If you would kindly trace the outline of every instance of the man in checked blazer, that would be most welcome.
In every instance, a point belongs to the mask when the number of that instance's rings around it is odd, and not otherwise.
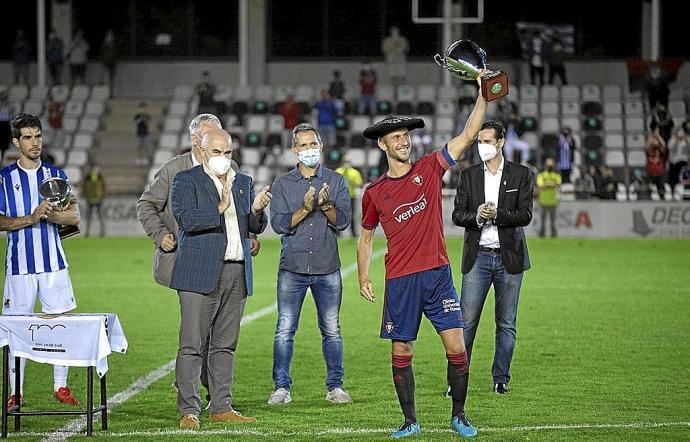
[[[229,135],[221,129],[210,129],[201,142],[203,161],[201,165],[179,172],[173,179],[171,198],[172,212],[179,226],[177,258],[174,265],[170,287],[178,290],[181,309],[180,342],[176,361],[177,405],[180,416],[180,428],[199,429],[200,400],[198,386],[204,357],[202,348],[208,339],[208,378],[210,398],[209,413],[212,422],[255,422],[254,418],[243,416],[233,408],[231,386],[233,377],[234,357],[239,335],[240,323],[247,298],[252,292],[252,267],[249,233],[262,233],[268,223],[264,210],[271,198],[269,186],[264,187],[255,198],[252,179],[248,176],[234,171],[231,167],[232,142]]]
[[[452,217],[454,224],[465,228],[462,267],[461,307],[465,321],[464,336],[469,361],[481,314],[490,286],[494,285],[495,297],[496,343],[492,372],[495,393],[507,394],[510,377],[510,368],[516,337],[516,319],[519,295],[524,270],[531,268],[523,228],[531,222],[533,203],[533,192],[530,169],[505,159],[502,154],[505,138],[505,129],[501,123],[487,120],[480,128],[478,140],[478,149],[482,162],[462,171],[458,185]]]

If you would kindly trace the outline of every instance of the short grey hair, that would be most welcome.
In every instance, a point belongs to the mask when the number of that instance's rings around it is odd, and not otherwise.
[[[314,132],[316,136],[317,142],[322,145],[321,137],[317,129],[312,124],[308,123],[301,123],[293,128],[292,133],[291,145],[293,148],[296,144],[296,139],[298,134],[304,132]]]
[[[204,113],[196,116],[190,123],[189,128],[189,132],[190,136],[194,135],[199,129],[202,123],[208,122],[216,125],[217,127],[222,129],[222,125],[218,117],[212,114],[208,113]]]

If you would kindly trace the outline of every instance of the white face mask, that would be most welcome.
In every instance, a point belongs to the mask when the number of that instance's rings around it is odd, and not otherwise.
[[[208,168],[217,176],[221,176],[226,174],[231,167],[231,159],[223,155],[219,156],[213,157],[208,158]]]
[[[494,158],[498,153],[497,147],[491,144],[485,143],[478,143],[478,147],[479,155],[482,161],[488,161]]]
[[[298,157],[300,162],[305,166],[311,168],[315,167],[319,163],[320,157],[320,149],[316,148],[312,149],[308,149],[303,151],[298,152]]]

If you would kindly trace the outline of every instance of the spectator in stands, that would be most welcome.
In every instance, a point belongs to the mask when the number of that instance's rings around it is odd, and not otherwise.
[[[650,123],[650,130],[653,131],[658,128],[659,129],[659,133],[667,145],[673,133],[674,123],[671,115],[664,105],[658,104],[653,112]]]
[[[62,84],[62,74],[64,59],[64,44],[62,39],[58,35],[55,29],[51,29],[46,47],[46,58],[51,78],[51,85],[55,85]]]
[[[552,238],[557,236],[556,221],[557,217],[556,212],[559,201],[559,197],[558,193],[561,185],[561,176],[556,170],[556,161],[552,158],[547,158],[545,162],[545,170],[537,176],[538,195],[538,199],[541,209],[541,223],[539,236],[544,238],[546,231],[547,216],[550,220],[551,234]]]
[[[690,200],[690,154],[687,159],[687,164],[681,168],[679,176],[679,181],[683,186],[683,192],[682,196],[683,200]]]
[[[592,175],[591,176],[583,166],[580,170],[580,176],[576,179],[574,184],[575,188],[575,193],[576,199],[581,200],[591,199],[596,193],[596,187],[595,182]]]
[[[341,78],[341,72],[336,69],[333,73],[333,78],[329,86],[329,94],[333,100],[336,107],[337,115],[341,117],[345,115],[345,106],[344,101],[345,87],[344,83]]]
[[[564,47],[560,38],[554,37],[550,45],[548,53],[549,81],[549,84],[555,84],[555,78],[556,76],[560,77],[561,85],[566,85],[567,83],[565,65],[564,61],[565,57]]]
[[[363,182],[362,176],[358,169],[354,168],[352,164],[351,158],[348,154],[344,154],[342,160],[342,165],[335,170],[336,173],[343,175],[347,184],[350,198],[352,215],[351,218],[351,231],[353,239],[357,237],[356,226],[358,222],[356,217],[357,211],[357,199],[358,189],[362,186]]]
[[[86,220],[85,237],[89,237],[92,217],[95,212],[98,218],[99,226],[99,236],[103,237],[105,233],[105,226],[104,219],[101,207],[106,195],[106,184],[105,179],[98,165],[92,160],[88,170],[84,176],[81,184],[82,192],[87,204]]]
[[[31,46],[29,42],[25,37],[24,30],[21,29],[17,31],[15,40],[12,47],[14,75],[14,83],[28,85],[29,68],[29,64],[31,60]]]
[[[649,186],[649,182],[643,174],[643,170],[639,168],[635,168],[633,172],[634,174],[634,180],[631,191],[633,191],[637,196],[637,200],[651,200],[651,192]]]
[[[392,26],[389,35],[385,37],[382,43],[382,52],[384,53],[387,64],[388,72],[391,84],[395,87],[405,82],[406,74],[406,59],[409,48],[408,40],[400,34],[400,29],[396,26]]]
[[[600,193],[600,199],[607,200],[615,200],[617,191],[618,185],[614,172],[612,168],[608,166],[602,166],[602,175]]]
[[[300,110],[298,104],[294,99],[294,95],[288,95],[285,102],[279,106],[278,110],[278,114],[284,118],[284,129],[292,130],[299,122],[300,118]]]
[[[647,138],[645,151],[646,155],[646,163],[645,170],[648,180],[656,186],[659,196],[663,200],[665,196],[665,184],[664,177],[666,160],[668,156],[668,151],[666,143],[660,134],[658,126]]]
[[[52,94],[49,94],[49,101],[47,106],[48,122],[52,133],[50,147],[52,149],[61,149],[65,147],[64,145],[63,122],[64,107],[63,103],[55,99]]]
[[[139,110],[133,119],[136,126],[137,158],[135,163],[136,165],[145,166],[149,164],[149,152],[150,146],[149,131],[149,127],[151,120],[151,116],[147,110],[147,102],[141,102],[139,106]]]
[[[214,98],[216,90],[216,86],[212,80],[211,75],[209,71],[203,71],[201,81],[196,86],[196,91],[199,100],[198,105],[198,114],[207,113],[215,114],[217,112],[215,99]]]
[[[646,90],[650,109],[654,109],[659,103],[665,107],[668,107],[668,99],[670,92],[669,86],[670,80],[669,76],[659,64],[654,63],[649,66],[649,75],[645,78],[646,82]]]
[[[507,127],[506,140],[504,150],[504,156],[510,161],[521,163],[526,162],[530,159],[530,145],[519,137],[515,128],[514,124],[509,124]],[[520,152],[520,157],[516,159],[515,154],[516,150]]]
[[[421,128],[414,131],[411,134],[412,156],[414,161],[421,159],[425,155],[433,150],[433,139],[431,135],[426,128]]]
[[[687,165],[687,159],[690,152],[690,143],[687,134],[682,128],[678,128],[668,144],[670,168],[669,169],[669,177],[668,182],[671,188],[672,195],[675,195],[675,187],[680,181],[680,170]]]
[[[336,107],[327,90],[321,90],[321,97],[314,107],[318,114],[317,118],[319,131],[325,142],[325,145],[330,148],[334,147],[336,143],[336,129],[335,125],[336,111]]]
[[[544,84],[544,70],[545,72],[544,64],[545,42],[541,37],[541,33],[538,31],[534,31],[529,42],[528,50],[528,54],[530,66],[530,81],[532,85],[541,86]]]
[[[262,161],[262,164],[269,168],[270,176],[268,182],[271,183],[279,176],[283,174],[283,168],[281,162],[282,155],[283,151],[282,147],[278,143],[272,147],[267,149],[266,153]]]
[[[359,83],[360,85],[360,96],[358,110],[358,114],[367,114],[372,115],[376,113],[376,97],[375,92],[376,88],[377,76],[376,72],[369,63],[364,63],[360,71]]]
[[[70,65],[71,79],[72,85],[85,83],[87,58],[87,55],[90,48],[89,44],[83,36],[83,30],[77,30],[72,41],[69,49],[67,55]]]
[[[4,160],[5,153],[9,147],[9,145],[11,138],[11,131],[10,122],[12,118],[12,111],[8,101],[8,92],[3,90],[4,91],[0,91],[0,165]]]
[[[103,64],[104,72],[103,71],[104,77],[102,83],[108,85],[111,91],[114,91],[116,69],[118,58],[118,48],[115,39],[115,35],[112,29],[106,31],[104,39],[100,49],[101,56],[101,60]],[[105,76],[107,73],[107,81]]]
[[[561,132],[558,139],[559,151],[558,168],[561,174],[562,182],[565,183],[570,183],[570,179],[571,171],[574,160],[574,155],[576,147],[576,142],[572,135],[572,132],[570,127],[565,126],[561,128]]]

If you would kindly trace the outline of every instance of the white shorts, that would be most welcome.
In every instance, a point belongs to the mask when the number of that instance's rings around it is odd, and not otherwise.
[[[33,314],[37,293],[41,304],[41,312],[46,313],[62,313],[70,311],[76,308],[76,303],[70,278],[66,268],[58,271],[21,275],[7,275],[5,279],[2,314]]]

